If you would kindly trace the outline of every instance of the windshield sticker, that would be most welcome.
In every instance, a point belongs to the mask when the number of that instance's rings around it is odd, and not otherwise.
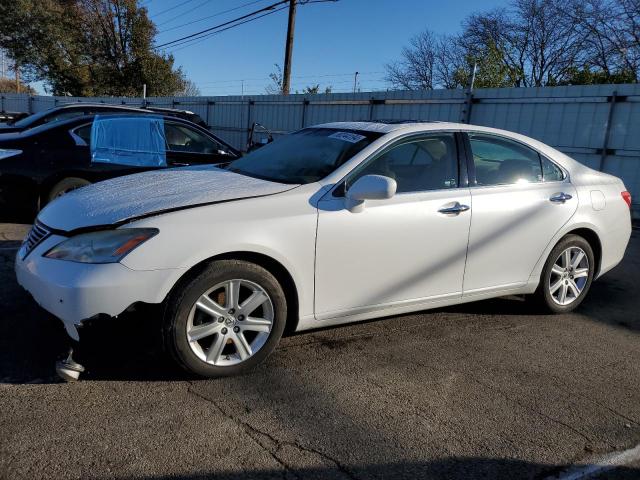
[[[356,143],[366,138],[365,136],[353,133],[345,132],[337,132],[328,136],[328,138],[332,138],[352,143]]]

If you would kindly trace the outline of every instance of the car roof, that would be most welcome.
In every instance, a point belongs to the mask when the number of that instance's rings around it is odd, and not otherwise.
[[[469,125],[448,122],[413,120],[376,120],[373,121],[337,122],[326,123],[315,125],[309,128],[326,128],[348,130],[355,130],[376,132],[383,133],[389,133],[398,130],[416,131],[417,130],[432,130],[456,128]]]
[[[57,129],[65,129],[74,128],[83,124],[92,122],[94,118],[104,114],[89,114],[47,123],[15,133],[25,137],[35,135],[45,131]],[[167,121],[184,123],[185,125],[194,126],[201,130],[206,130],[201,127],[186,119],[152,111],[138,109],[130,112],[115,112],[106,114],[111,118],[137,116],[141,115],[162,118]]]
[[[382,120],[374,121],[342,122],[334,122],[316,125],[307,128],[326,128],[348,130],[355,130],[377,132],[384,134],[394,133],[417,133],[425,131],[440,131],[447,130],[480,132],[497,134],[524,141],[529,144],[533,142],[543,145],[542,143],[534,139],[515,132],[495,128],[463,123],[436,121],[396,120],[386,121]]]
[[[140,110],[144,108],[140,106],[120,104],[96,103],[75,102],[73,103],[69,103],[58,105],[50,110],[57,109],[62,109],[81,108],[94,107],[109,108],[125,110]]]
[[[150,105],[144,106],[124,104],[115,104],[95,102],[75,102],[59,105],[50,110],[59,109],[84,108],[95,108],[97,107],[116,110],[155,112],[167,112],[171,113],[173,112],[191,115],[195,115],[195,113],[188,110],[165,107],[158,107]]]

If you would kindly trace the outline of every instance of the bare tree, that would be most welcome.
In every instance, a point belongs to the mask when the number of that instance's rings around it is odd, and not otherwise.
[[[467,55],[458,36],[445,35],[438,37],[435,53],[435,76],[437,85],[447,89],[452,89],[466,86],[469,68]]]
[[[188,79],[184,79],[184,85],[183,89],[176,94],[176,96],[191,96],[195,97],[201,95],[201,92],[197,85],[192,81]]]
[[[477,63],[481,72],[491,68],[486,62],[490,59],[494,60],[497,56],[497,61],[506,68],[513,86],[527,86],[527,80],[525,75],[526,59],[526,50],[528,43],[527,32],[521,32],[517,35],[518,28],[506,9],[495,9],[488,12],[470,15],[463,23],[463,33],[460,38],[460,42],[468,57]],[[489,56],[489,51],[495,55]]]
[[[612,83],[637,82],[640,78],[640,0],[511,0],[509,7],[490,10],[471,15],[464,20],[462,33],[459,37],[435,35],[428,30],[411,39],[409,45],[402,50],[401,60],[387,65],[387,81],[397,88],[410,89],[455,88],[466,85],[474,64],[478,66],[476,85],[480,87],[533,87],[573,83]]]
[[[593,68],[602,73],[603,81],[615,81],[615,76],[621,76],[628,81],[639,81],[640,71],[640,0],[572,0],[566,10],[567,14],[578,24],[585,41],[585,55],[584,66],[589,69]]]
[[[525,54],[525,77],[528,84],[532,86],[540,86],[557,83],[563,80],[571,67],[583,60],[584,47],[584,37],[581,33],[577,21],[565,14],[566,4],[565,0],[515,0],[514,5],[515,29],[513,36]]]
[[[283,73],[282,69],[279,64],[274,64],[276,71],[269,74],[269,79],[270,77],[272,83],[265,88],[265,92],[268,94],[277,95],[283,93]]]
[[[410,90],[419,90],[432,89],[436,87],[455,88],[459,85],[456,79],[455,72],[459,68],[464,56],[460,50],[457,38],[450,36],[438,36],[426,30],[410,40],[410,45],[402,49],[402,61],[386,64],[387,81],[395,87]]]
[[[583,53],[584,39],[576,20],[565,14],[566,2],[559,0],[513,0],[510,9],[498,9],[470,16],[464,23],[463,43],[468,51],[480,58],[490,49],[495,49],[502,61],[514,86],[539,86],[555,84],[564,79],[571,68],[580,60]]]
[[[402,49],[402,54],[403,60],[386,66],[387,74],[387,80],[395,86],[410,90],[421,90],[432,89],[434,85],[434,81],[436,38],[433,33],[427,30],[412,38],[409,46]]]

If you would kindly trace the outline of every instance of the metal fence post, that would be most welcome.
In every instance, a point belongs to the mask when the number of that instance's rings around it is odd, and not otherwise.
[[[4,103],[5,97],[4,95],[0,95],[0,112],[3,112],[4,114],[5,110]]]
[[[370,102],[369,119],[370,121],[374,120],[374,106],[377,105],[383,105],[387,102],[386,101],[385,99],[376,99],[373,97],[371,97]]]
[[[470,89],[465,92],[465,101],[463,109],[461,113],[461,122],[469,125],[471,117],[472,106],[474,102],[474,98],[473,91]]]
[[[301,118],[301,128],[303,128],[305,127],[306,119],[306,114],[307,106],[309,105],[309,101],[308,99],[304,99],[303,102]]]
[[[252,106],[255,102],[249,98],[247,108],[247,117],[246,130],[248,136],[251,131],[251,114]],[[247,138],[247,143],[246,141],[247,149],[250,142],[251,142],[251,138]]]
[[[208,128],[210,128],[210,106],[216,103],[207,99],[206,104],[206,116],[205,123],[206,123]]]
[[[607,97],[607,102],[609,102],[609,108],[607,118],[604,127],[604,132],[603,145],[601,150],[601,154],[598,167],[598,171],[602,171],[605,163],[606,156],[615,154],[615,150],[609,150],[609,145],[611,129],[611,125],[616,103],[621,100],[626,100],[626,97],[619,97],[616,90],[614,90],[611,96]]]

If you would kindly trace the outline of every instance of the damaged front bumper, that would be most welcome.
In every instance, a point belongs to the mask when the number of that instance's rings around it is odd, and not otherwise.
[[[66,238],[55,234],[38,245],[23,259],[23,246],[16,256],[15,267],[18,283],[29,292],[40,306],[62,320],[68,335],[75,340],[80,340],[77,328],[83,321],[99,315],[118,316],[134,303],[141,302],[153,304],[161,303],[177,280],[185,271],[181,269],[133,270],[119,263],[99,264],[87,264],[46,258],[42,255]]]

